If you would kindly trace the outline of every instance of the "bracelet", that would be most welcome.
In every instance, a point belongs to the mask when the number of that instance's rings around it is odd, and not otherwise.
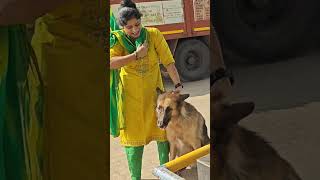
[[[181,83],[177,83],[175,86],[175,89],[179,87],[180,85],[183,89],[183,85]]]

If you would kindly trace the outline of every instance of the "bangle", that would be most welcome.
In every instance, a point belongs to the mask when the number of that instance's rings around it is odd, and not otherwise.
[[[183,85],[181,83],[177,83],[175,86],[175,89],[179,87],[180,85],[183,89]]]

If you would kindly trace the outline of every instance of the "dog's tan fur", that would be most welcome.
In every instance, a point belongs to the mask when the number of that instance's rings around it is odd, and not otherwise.
[[[207,128],[203,116],[196,110],[194,106],[184,101],[190,95],[182,95],[178,93],[168,92],[162,92],[158,90],[157,110],[158,124],[159,128],[165,120],[169,121],[165,128],[168,140],[170,144],[170,160],[176,159],[176,156],[180,156],[199,148],[206,144],[210,142],[207,132]]]

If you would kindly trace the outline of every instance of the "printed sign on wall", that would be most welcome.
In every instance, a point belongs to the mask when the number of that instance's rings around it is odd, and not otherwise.
[[[208,0],[193,0],[194,13],[194,17],[195,21],[208,20],[210,19],[210,1]]]
[[[158,1],[154,2],[149,2],[141,3],[137,3],[137,6],[140,11],[143,15],[142,20],[143,24],[147,26],[157,25],[164,24],[164,18],[163,13],[162,2],[161,1]]]
[[[174,0],[170,1],[164,1],[163,4],[164,17],[165,23],[166,24],[183,23],[184,21],[183,4],[181,0]]]

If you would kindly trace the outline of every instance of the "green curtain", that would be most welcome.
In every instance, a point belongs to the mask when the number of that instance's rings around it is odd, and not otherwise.
[[[33,54],[27,35],[26,26],[22,25],[13,25],[15,26],[0,27],[0,180],[37,180],[42,179],[41,165],[42,163],[42,127],[43,123],[42,114],[43,102],[42,87],[40,72]]]

